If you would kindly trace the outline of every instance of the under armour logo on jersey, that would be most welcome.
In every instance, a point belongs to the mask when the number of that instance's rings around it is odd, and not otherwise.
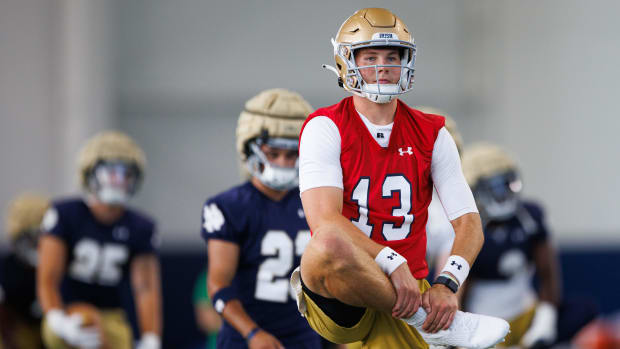
[[[299,208],[297,212],[299,218],[303,218],[301,219],[305,218],[305,214],[302,208]]]
[[[455,266],[453,265],[456,265],[458,270],[460,270],[462,267],[462,265],[457,263],[454,261],[453,262],[452,260],[451,265]]]
[[[400,148],[398,149],[399,153],[400,156],[404,156],[404,154],[413,155],[412,148],[413,147],[407,147],[406,151],[405,149],[404,151],[403,148]]]
[[[377,134],[377,138],[384,139],[384,134],[382,132],[378,132]]]
[[[224,216],[220,210],[214,202],[209,205],[205,205],[203,211],[203,221],[204,219],[203,227],[208,233],[212,233],[221,229],[225,222]]]
[[[387,257],[388,259],[393,260],[394,260],[394,258],[398,255],[394,252],[390,252],[392,253],[388,256]]]

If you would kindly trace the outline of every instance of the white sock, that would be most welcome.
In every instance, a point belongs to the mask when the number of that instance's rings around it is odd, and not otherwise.
[[[416,328],[417,329],[421,329],[424,322],[426,320],[427,314],[424,309],[420,306],[418,310],[413,316],[409,318],[405,318],[401,319],[410,325]]]

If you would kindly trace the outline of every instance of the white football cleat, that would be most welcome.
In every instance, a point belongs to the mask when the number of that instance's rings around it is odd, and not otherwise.
[[[429,345],[448,346],[455,346],[473,349],[479,349],[492,348],[497,344],[504,341],[505,336],[509,333],[509,326],[508,322],[502,319],[495,317],[459,311],[455,315],[453,322],[447,330],[441,330],[436,333],[427,333],[422,330],[422,325],[426,318],[426,313],[421,306],[414,316],[408,319],[402,319],[406,322],[416,328],[423,338]]]

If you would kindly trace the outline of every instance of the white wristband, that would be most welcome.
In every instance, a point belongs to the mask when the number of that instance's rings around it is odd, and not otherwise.
[[[408,261],[402,256],[389,247],[384,247],[378,254],[375,258],[375,262],[379,265],[380,269],[389,276],[396,269],[402,264]]]
[[[159,335],[156,334],[151,332],[145,332],[147,333],[143,333],[137,349],[159,349],[161,346],[161,341]]]
[[[457,255],[451,255],[448,259],[445,266],[440,273],[448,272],[453,275],[458,280],[459,286],[463,284],[467,277],[469,273],[470,269],[469,263],[462,257]]]

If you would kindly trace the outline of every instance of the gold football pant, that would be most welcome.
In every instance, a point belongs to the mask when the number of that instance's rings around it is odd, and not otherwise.
[[[505,337],[505,341],[496,345],[499,347],[503,347],[518,346],[520,341],[529,328],[532,322],[535,312],[536,306],[534,306],[523,313],[510,321],[509,320],[510,328],[510,333]]]
[[[131,329],[123,310],[119,309],[115,309],[111,310],[102,310],[101,314],[103,329],[103,337],[104,346],[101,348],[110,349],[131,349],[133,346],[133,341]],[[48,349],[73,349],[68,345],[59,337],[52,332],[45,321],[43,321],[42,332],[43,342]]]
[[[301,286],[300,270],[296,268],[291,279],[291,283],[297,294],[300,311],[313,329],[323,337],[330,341],[341,344],[357,342],[361,342],[361,348],[394,348],[427,349],[428,345],[422,338],[416,329],[399,319],[395,319],[389,314],[368,308],[358,323],[351,327],[343,327],[338,325],[328,316],[319,307],[305,292]],[[426,280],[418,280],[421,293],[427,290],[431,287]]]

